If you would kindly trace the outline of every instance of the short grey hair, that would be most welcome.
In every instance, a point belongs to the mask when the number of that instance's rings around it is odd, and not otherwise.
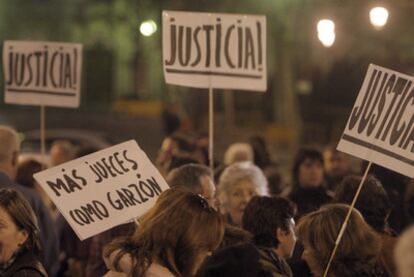
[[[0,125],[0,163],[7,162],[9,162],[12,158],[14,153],[19,151],[20,149],[20,140],[18,135],[16,131],[12,128],[4,125]]]
[[[414,268],[414,227],[411,227],[403,233],[397,242],[394,252],[394,258],[397,268],[398,276],[403,277],[409,277],[413,276]]]
[[[251,181],[255,188],[257,195],[262,196],[268,195],[268,183],[266,178],[262,170],[251,162],[249,161],[235,163],[227,167],[223,172],[220,177],[218,187],[218,195],[220,203],[223,207],[225,212],[228,205],[228,195],[230,191],[235,184],[243,180],[247,180]]]

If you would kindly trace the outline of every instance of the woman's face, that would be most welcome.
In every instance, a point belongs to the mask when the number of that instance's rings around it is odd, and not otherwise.
[[[13,255],[19,248],[28,238],[28,234],[26,230],[19,230],[6,210],[0,207],[0,264],[3,264],[9,261]]]
[[[317,160],[306,159],[299,167],[298,176],[299,185],[304,188],[319,187],[323,182],[323,167],[321,162]]]
[[[247,179],[239,181],[233,185],[229,192],[228,198],[229,200],[229,211],[233,221],[236,225],[241,226],[241,222],[245,207],[253,196],[257,195],[255,187],[251,181]]]

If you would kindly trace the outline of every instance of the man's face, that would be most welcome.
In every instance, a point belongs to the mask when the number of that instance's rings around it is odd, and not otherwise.
[[[283,257],[287,259],[291,257],[297,240],[294,229],[295,227],[295,222],[293,218],[291,218],[289,222],[289,227],[287,231],[279,229],[280,230],[278,234],[277,233],[277,237],[280,243],[279,246],[282,253]]]
[[[327,172],[330,176],[335,177],[342,177],[346,175],[351,171],[351,167],[349,159],[349,157],[344,153],[336,151],[327,150],[324,154],[324,158]]]
[[[212,179],[210,176],[206,175],[202,176],[201,175],[200,179],[202,190],[202,196],[208,201],[209,205],[215,209],[217,209],[216,197],[215,192],[216,194],[216,189]]]

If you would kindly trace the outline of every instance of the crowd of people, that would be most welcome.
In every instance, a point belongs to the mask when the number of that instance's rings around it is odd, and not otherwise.
[[[264,277],[323,276],[329,263],[329,270],[326,276],[341,277],[371,277],[414,276],[414,227],[409,227],[414,221],[414,181],[382,167],[374,165],[364,183],[354,209],[349,207],[362,180],[361,176],[367,165],[362,162],[359,170],[351,165],[350,157],[329,145],[321,151],[314,148],[300,148],[293,158],[290,182],[285,181],[263,138],[256,135],[246,142],[238,142],[228,147],[222,162],[214,160],[214,170],[208,167],[208,142],[205,135],[192,135],[175,131],[164,140],[155,163],[170,187],[160,195],[154,206],[135,222],[126,223],[81,242],[54,205],[33,178],[33,174],[49,166],[37,160],[19,160],[20,143],[16,130],[0,125],[0,276],[32,276],[36,277],[55,276],[90,277],[94,276],[193,277],[234,276]],[[98,150],[75,147],[68,141],[55,141],[50,151],[50,166],[55,166]],[[349,219],[339,244],[337,238],[349,211]],[[337,246],[335,256],[331,259],[332,251]]]

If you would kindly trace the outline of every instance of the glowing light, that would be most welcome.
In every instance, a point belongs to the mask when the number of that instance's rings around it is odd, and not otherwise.
[[[152,20],[149,20],[142,22],[140,26],[140,30],[141,34],[148,37],[152,35],[156,32],[157,28],[157,27],[156,23]]]
[[[372,9],[371,9],[369,14],[371,23],[376,29],[380,29],[385,26],[388,20],[389,14],[388,10],[386,8],[382,7],[376,7]]]
[[[317,26],[318,38],[325,47],[331,47],[335,41],[335,36],[336,38],[335,31],[335,25],[333,21],[328,19],[323,19],[318,22]]]

